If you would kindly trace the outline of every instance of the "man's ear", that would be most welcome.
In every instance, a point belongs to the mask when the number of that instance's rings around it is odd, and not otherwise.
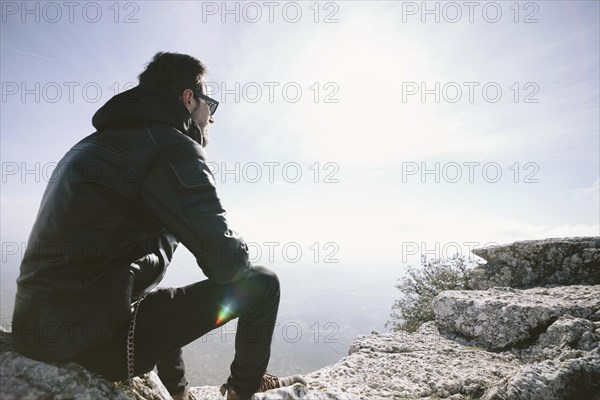
[[[194,96],[192,90],[190,89],[185,89],[180,97],[181,100],[183,104],[188,110],[189,111],[191,111],[191,100]]]

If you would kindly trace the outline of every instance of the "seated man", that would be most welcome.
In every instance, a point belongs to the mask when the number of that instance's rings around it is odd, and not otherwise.
[[[57,165],[45,191],[21,266],[13,318],[13,337],[15,349],[26,356],[43,361],[74,361],[110,380],[123,380],[150,371],[156,366],[160,378],[174,398],[187,399],[189,395],[182,357],[182,347],[234,318],[239,318],[235,342],[235,355],[228,380],[220,389],[230,399],[249,399],[253,393],[304,381],[298,376],[279,378],[266,373],[280,296],[278,277],[266,268],[251,265],[248,258],[248,247],[242,238],[228,226],[203,149],[208,143],[208,126],[219,103],[206,95],[204,77],[206,70],[202,62],[188,55],[159,52],[139,76],[139,85],[114,97],[95,113],[92,122],[97,131],[73,146]],[[179,288],[153,289],[162,278],[180,241],[193,253],[208,279]]]

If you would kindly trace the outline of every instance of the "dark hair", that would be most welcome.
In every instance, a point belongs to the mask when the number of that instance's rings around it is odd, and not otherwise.
[[[193,90],[198,88],[202,91],[201,79],[208,70],[203,63],[194,57],[185,54],[165,52],[158,52],[154,56],[151,62],[147,64],[144,71],[138,75],[138,79],[140,84],[162,89],[167,91],[175,95],[179,95],[186,89],[191,89]]]

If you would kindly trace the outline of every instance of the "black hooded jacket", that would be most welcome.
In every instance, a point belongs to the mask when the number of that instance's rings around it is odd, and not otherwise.
[[[45,191],[20,269],[13,320],[13,338],[15,349],[30,357],[50,361],[66,360],[85,349],[120,334],[117,330],[129,321],[132,302],[152,289],[162,278],[177,246],[181,242],[194,254],[205,275],[220,285],[243,278],[250,268],[247,245],[237,233],[229,228],[207,162],[199,129],[188,111],[179,100],[159,90],[138,86],[111,98],[94,116],[92,122],[97,131],[73,146],[56,166]]]

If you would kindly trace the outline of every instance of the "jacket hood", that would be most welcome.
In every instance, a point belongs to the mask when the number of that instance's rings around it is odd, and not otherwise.
[[[190,112],[177,98],[161,89],[140,85],[114,96],[95,113],[92,119],[92,125],[100,132],[108,129],[129,128],[155,124],[167,124],[177,129],[202,145],[202,140],[199,127],[192,120]]]

